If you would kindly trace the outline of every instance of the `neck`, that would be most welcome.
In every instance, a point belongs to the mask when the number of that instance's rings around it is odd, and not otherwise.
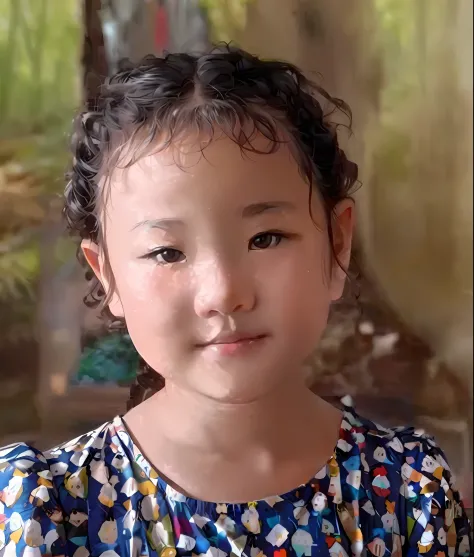
[[[306,443],[307,430],[301,425],[320,423],[323,416],[327,415],[327,404],[313,394],[306,386],[303,379],[295,380],[294,375],[290,381],[281,384],[276,388],[255,400],[243,403],[235,403],[218,401],[170,383],[161,391],[137,408],[134,419],[139,418],[143,425],[147,424],[150,437],[155,437],[150,430],[150,424],[158,424],[156,434],[169,439],[175,444],[204,453],[223,454],[230,456],[234,453],[239,453],[242,447],[259,449],[265,447],[274,454],[280,448],[287,451],[287,445],[280,440],[291,438],[296,445],[300,437]]]
[[[341,420],[340,412],[309,391],[302,381],[296,383],[293,376],[292,382],[284,383],[256,400],[238,404],[220,402],[168,383],[164,389],[128,413],[125,421],[139,447],[167,483],[179,492],[204,501],[219,501],[240,502],[260,499],[276,493],[284,493],[303,483],[326,463],[337,442]]]

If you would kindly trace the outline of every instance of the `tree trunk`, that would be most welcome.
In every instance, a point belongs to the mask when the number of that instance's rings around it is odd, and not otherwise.
[[[82,61],[84,85],[84,99],[88,107],[93,106],[100,87],[108,73],[107,61],[101,23],[99,14],[101,5],[101,0],[83,0],[83,6],[84,36]]]

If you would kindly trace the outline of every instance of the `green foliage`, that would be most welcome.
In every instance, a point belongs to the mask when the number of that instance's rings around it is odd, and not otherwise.
[[[63,188],[62,174],[65,166],[67,153],[56,137],[39,135],[0,141],[0,177],[0,310],[2,334],[0,343],[23,340],[33,334],[37,289],[40,270],[39,242],[48,209],[52,204],[58,206],[52,212],[59,216],[61,199],[53,193]],[[57,269],[74,256],[75,247],[69,238],[62,237],[50,247],[54,253],[54,264]]]
[[[410,136],[406,133],[394,127],[386,126],[385,131],[374,154],[374,172],[375,176],[390,176],[390,180],[395,184],[405,182],[409,176],[411,168],[410,153],[411,153],[412,143]]]
[[[395,50],[405,50],[411,46],[413,34],[416,30],[416,19],[414,16],[414,5],[412,0],[375,0],[375,6],[380,25],[379,28],[385,43]]]
[[[33,280],[37,275],[39,270],[39,258],[37,246],[33,242],[18,251],[9,251],[3,254],[0,258],[0,276],[2,277],[0,283],[0,303],[17,299],[26,295],[30,298],[33,294],[31,288]]]
[[[229,42],[235,40],[237,34],[246,27],[247,15],[247,7],[254,0],[201,0],[201,6],[206,12],[211,29],[211,34],[212,40],[216,42],[221,41]]]
[[[426,21],[425,4],[424,0],[374,0],[375,13],[377,18],[377,32],[376,39],[384,66],[384,77],[381,95],[380,125],[373,154],[374,174],[382,183],[388,180],[396,184],[405,183],[412,170],[412,138],[408,129],[403,125],[405,121],[403,115],[407,114],[414,97],[421,89],[423,80],[425,39],[423,34]]]
[[[410,92],[420,85],[420,31],[418,27],[420,19],[419,11],[423,0],[414,1],[410,0],[375,0],[374,4],[378,21],[377,27],[378,31],[377,41],[381,49],[385,68],[385,85],[382,95],[382,102],[386,118],[389,118],[395,106],[406,98]]]
[[[91,346],[86,348],[83,353],[78,372],[74,382],[83,383],[111,383],[123,385],[130,384],[135,377],[138,366],[139,356],[128,335],[118,334],[114,334],[99,339]]]
[[[57,194],[64,188],[63,176],[68,160],[66,137],[73,113],[79,103],[81,92],[80,49],[82,42],[82,31],[80,17],[80,3],[75,0],[0,0],[0,312],[1,344],[33,336],[37,302],[36,298],[40,268],[39,241],[41,230],[49,213],[59,216],[61,200]],[[75,255],[71,241],[61,240],[52,248],[57,268]]]
[[[81,28],[79,16],[78,4],[77,0],[0,0],[0,74],[2,78],[0,82],[0,134],[4,136],[13,134],[17,135],[31,131],[46,131],[47,126],[69,119],[79,100],[78,74],[79,48],[81,41]]]

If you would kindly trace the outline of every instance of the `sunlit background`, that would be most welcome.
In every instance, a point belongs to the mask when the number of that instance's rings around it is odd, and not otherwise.
[[[68,163],[67,136],[73,114],[83,102],[92,99],[103,77],[116,69],[120,59],[171,50],[202,50],[218,40],[232,41],[257,55],[282,58],[297,64],[333,94],[347,100],[354,112],[354,135],[342,141],[360,166],[362,186],[357,193],[358,223],[356,255],[360,276],[342,303],[335,306],[328,331],[307,370],[314,390],[332,400],[349,393],[362,413],[389,424],[412,423],[434,434],[448,453],[469,507],[472,499],[472,367],[473,363],[472,266],[472,117],[473,71],[472,0],[0,0],[0,445],[22,439],[44,448],[87,430],[124,411],[139,359],[128,337],[105,329],[95,313],[82,306],[86,280],[75,259],[75,245],[65,236],[60,210],[63,175]]]

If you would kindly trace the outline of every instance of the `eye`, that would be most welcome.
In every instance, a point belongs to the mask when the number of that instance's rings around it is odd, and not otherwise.
[[[274,232],[266,232],[257,235],[253,237],[249,243],[249,249],[258,250],[262,250],[278,246],[285,237],[283,234]]]
[[[179,250],[172,248],[168,247],[160,248],[151,252],[145,256],[148,259],[153,259],[159,264],[163,265],[168,264],[172,264],[184,261],[185,257],[183,253]]]

